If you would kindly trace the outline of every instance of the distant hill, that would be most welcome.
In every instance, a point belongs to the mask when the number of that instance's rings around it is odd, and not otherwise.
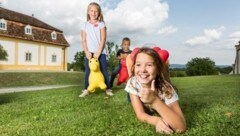
[[[184,64],[170,64],[170,68],[174,69],[175,68],[180,68],[178,69],[186,68],[186,65]]]
[[[231,65],[215,65],[220,68],[231,67]]]
[[[186,65],[184,64],[170,64],[170,68],[174,69],[175,68],[180,68],[178,69],[186,68]],[[229,67],[231,65],[215,65],[220,68]]]

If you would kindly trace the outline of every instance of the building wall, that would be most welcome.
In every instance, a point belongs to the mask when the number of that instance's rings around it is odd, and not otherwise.
[[[45,61],[44,60],[46,59],[45,56],[45,46],[41,45],[39,48],[41,49],[39,49],[40,51],[39,55],[42,56],[43,56],[45,57],[39,57],[40,61],[39,61],[41,66],[45,65]]]
[[[236,65],[236,74],[240,74],[240,50],[237,51],[237,54],[236,58],[237,56],[236,61],[237,61],[235,65]]]
[[[238,45],[234,46],[236,47],[236,53],[235,64],[233,64],[233,74],[240,74],[240,45]]]
[[[17,39],[13,38],[0,37],[0,43],[7,52],[8,54],[8,61],[0,61],[0,70],[51,70],[62,71],[67,70],[66,67],[67,60],[65,55],[62,53],[66,52],[66,48],[60,46],[48,44],[37,42],[30,41]],[[32,55],[32,60],[30,61],[26,61],[25,54],[29,51]],[[52,56],[53,54],[57,56],[56,61],[57,62],[52,62]]]
[[[5,41],[1,39],[0,38],[0,43],[2,46],[4,50],[6,50],[9,55],[8,56],[8,61],[0,61],[0,64],[5,65],[14,65],[15,63],[15,42],[9,41]]]
[[[46,53],[47,57],[46,55],[47,60],[46,61],[46,65],[53,66],[61,66],[61,62],[63,58],[62,57],[62,48],[55,47],[47,46],[47,50],[46,48],[47,52]],[[57,61],[53,63],[52,60],[52,56],[53,54],[57,56],[56,60]]]
[[[39,55],[38,54],[39,52],[38,49],[39,51],[38,46],[40,45],[34,44],[36,43],[32,44],[24,43],[19,42],[18,45],[18,65],[38,65],[38,59]],[[26,61],[25,58],[25,54],[28,52],[32,54],[32,60],[30,61]]]

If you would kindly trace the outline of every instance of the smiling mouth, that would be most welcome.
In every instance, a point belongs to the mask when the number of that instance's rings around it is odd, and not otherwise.
[[[138,76],[142,79],[146,79],[150,76],[146,75],[140,75]]]

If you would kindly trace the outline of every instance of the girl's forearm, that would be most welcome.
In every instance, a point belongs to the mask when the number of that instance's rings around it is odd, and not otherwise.
[[[172,130],[179,131],[185,131],[186,127],[185,121],[184,117],[174,111],[169,107],[162,101],[160,99],[156,99],[152,104],[152,106],[160,115],[167,123],[168,124],[174,129]]]
[[[83,48],[83,49],[85,53],[85,55],[88,51],[86,44],[86,42],[82,42]]]
[[[87,44],[86,37],[86,33],[83,31],[81,31],[81,32],[82,46],[85,53],[86,55],[88,52]]]
[[[100,45],[97,52],[100,54],[101,54],[103,50],[105,45],[105,41],[101,41]]]
[[[157,123],[161,118],[157,116],[152,116],[145,113],[140,114],[142,115],[137,115],[137,117],[140,121],[145,122],[151,125],[156,126]]]

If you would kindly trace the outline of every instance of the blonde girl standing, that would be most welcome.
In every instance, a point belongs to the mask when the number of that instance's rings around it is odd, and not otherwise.
[[[93,57],[99,60],[100,64],[100,68],[104,76],[107,87],[106,94],[110,96],[114,95],[113,94],[111,89],[110,88],[109,78],[107,69],[106,52],[105,48],[106,34],[106,26],[104,22],[102,11],[100,5],[97,3],[93,2],[88,5],[87,14],[87,20],[83,25],[81,28],[81,34],[82,44],[85,54],[85,75],[84,80],[85,80],[83,93],[79,95],[79,97],[83,97],[89,94],[87,87],[89,86],[88,77],[89,79],[90,70],[88,64],[89,64],[89,60]]]

